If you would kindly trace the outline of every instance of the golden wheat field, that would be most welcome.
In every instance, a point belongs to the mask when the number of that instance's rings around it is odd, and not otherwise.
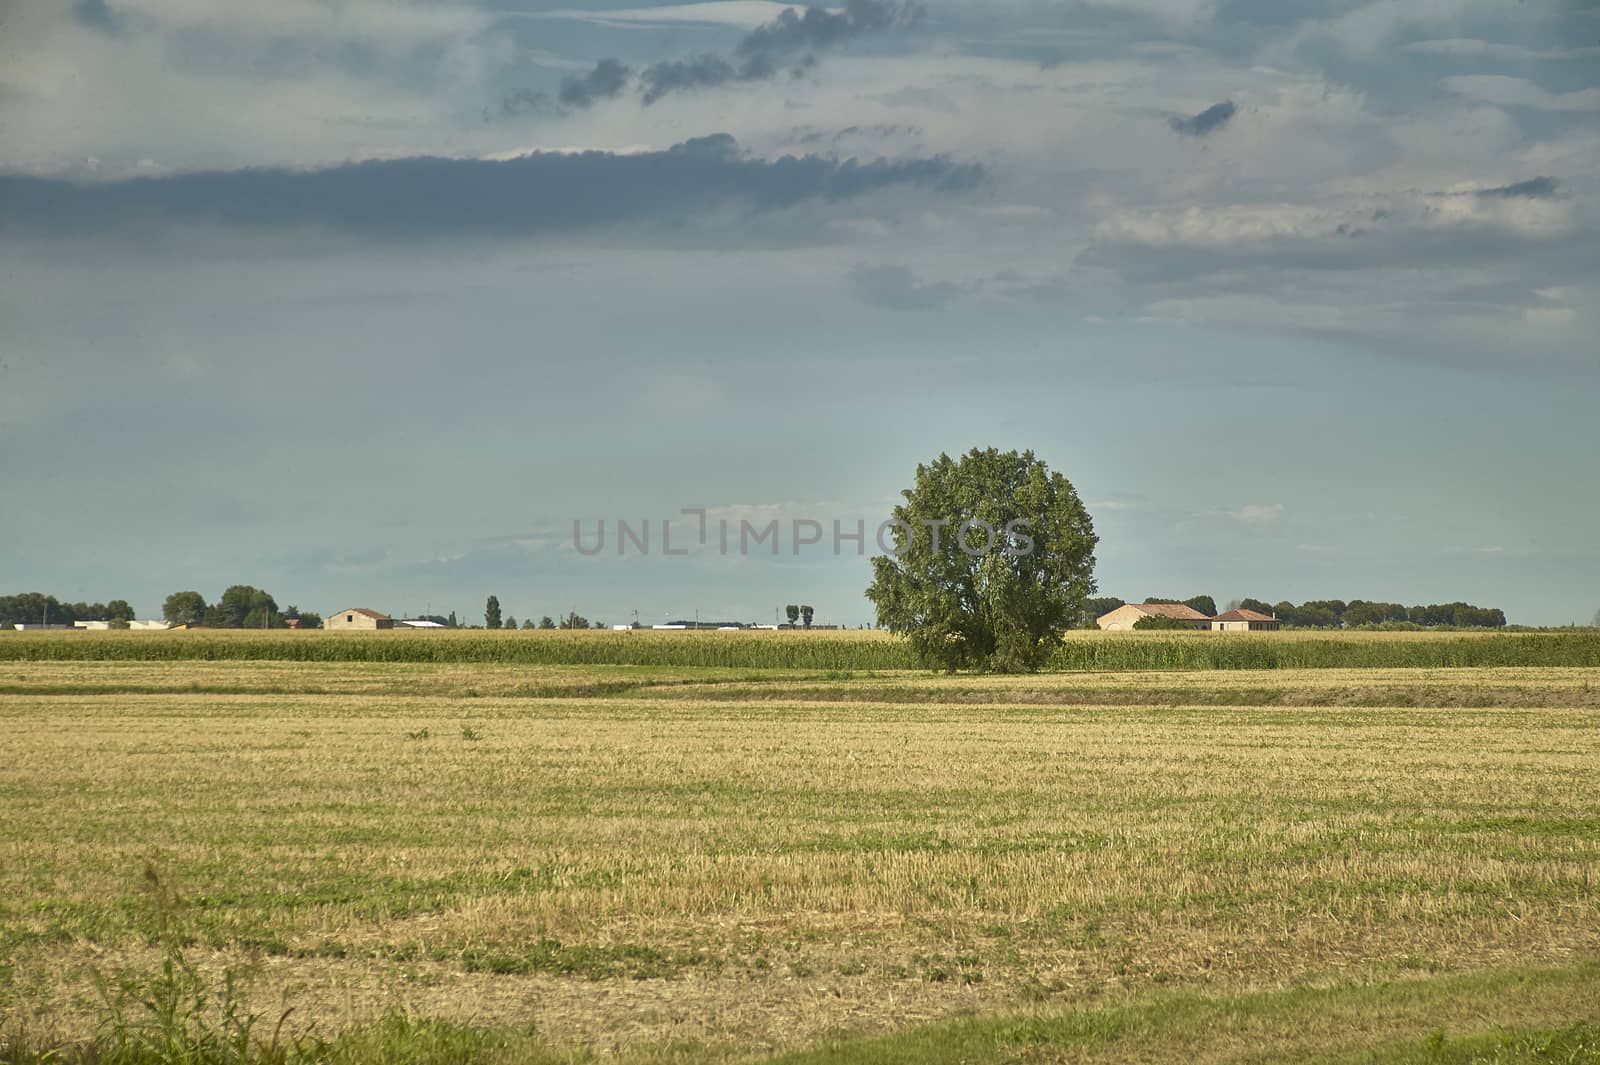
[[[1396,1061],[1441,1032],[1510,1048],[1500,1060],[1539,1060],[1538,1038],[1575,1055],[1594,1052],[1600,997],[1600,667],[1071,673],[1012,678],[654,666],[134,660],[0,662],[0,1007],[11,1030],[69,1045],[104,1023],[106,980],[139,979],[177,949],[202,979],[232,974],[252,1010],[325,1035],[409,1017],[494,1037],[468,1055],[483,1060],[747,1060],[778,1052],[818,1060],[947,1060],[1339,1060],[1380,1047]]]

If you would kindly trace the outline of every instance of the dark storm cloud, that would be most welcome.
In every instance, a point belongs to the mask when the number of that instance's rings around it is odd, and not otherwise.
[[[737,53],[744,57],[778,55],[807,50],[819,51],[837,46],[865,33],[889,29],[918,21],[923,15],[921,4],[890,2],[886,0],[849,0],[842,12],[831,12],[820,6],[806,7],[803,14],[797,14],[795,8],[787,8],[774,20],[751,31],[738,45]]]
[[[502,117],[513,117],[531,111],[539,111],[545,109],[549,102],[546,94],[527,88],[518,88],[508,92],[502,97],[501,111]]]
[[[732,58],[710,53],[652,63],[640,72],[640,99],[647,106],[672,93],[770,79],[789,64],[796,74],[802,74],[816,64],[816,53],[840,46],[864,34],[915,24],[925,11],[915,0],[849,0],[843,11],[830,11],[820,6],[784,9],[777,18],[754,29],[739,42]],[[563,104],[585,108],[598,100],[620,95],[630,72],[618,59],[603,59],[586,79],[567,78],[560,90]],[[607,91],[590,91],[589,81],[596,80]]]
[[[106,32],[115,32],[119,27],[119,22],[105,0],[78,0],[73,9],[74,15],[81,24]]]
[[[53,179],[0,175],[0,231],[53,234],[160,232],[176,223],[268,230],[314,227],[366,236],[420,238],[465,234],[522,236],[633,222],[670,221],[676,225],[693,212],[727,206],[770,212],[812,201],[838,201],[890,187],[914,187],[943,192],[971,191],[985,176],[981,164],[960,164],[942,157],[842,161],[813,155],[766,160],[744,157],[731,135],[719,134],[685,142],[666,150],[625,155],[596,151],[569,154],[537,153],[503,161],[424,157],[370,161],[311,171],[268,169],[194,173],[84,185]]]
[[[631,75],[630,67],[618,60],[611,57],[599,61],[593,70],[582,76],[568,76],[562,80],[559,92],[560,103],[570,107],[586,108],[599,100],[613,98],[621,93]]]
[[[1559,187],[1559,181],[1545,175],[1516,183],[1477,191],[1476,196],[1484,198],[1548,198],[1555,195]]]
[[[700,88],[715,87],[735,80],[756,80],[770,76],[770,69],[751,66],[737,68],[728,60],[719,56],[704,54],[681,60],[660,61],[645,68],[641,75],[642,101],[648,105],[673,92]]]
[[[1178,134],[1203,137],[1225,126],[1235,116],[1237,106],[1230,100],[1226,100],[1210,107],[1191,117],[1173,116],[1169,119],[1169,126]]]

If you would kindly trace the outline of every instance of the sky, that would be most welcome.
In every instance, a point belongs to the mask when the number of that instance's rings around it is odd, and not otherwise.
[[[1102,595],[1482,603],[1526,624],[1586,623],[1600,607],[1600,3],[1497,0],[858,0],[818,10],[753,0],[614,6],[583,0],[285,0],[242,6],[195,0],[12,0],[0,9],[0,593],[39,590],[68,600],[125,598],[153,617],[169,592],[250,583],[301,609],[480,615],[490,593],[516,618],[577,612],[610,623],[695,616],[765,622],[785,603],[814,604],[819,623],[868,623],[871,535],[923,462],[976,447],[1027,448],[1073,482],[1095,520]],[[779,520],[781,550],[719,551],[716,523]],[[652,525],[651,552],[615,551],[616,521]],[[588,542],[604,520],[613,542],[593,557],[574,549],[575,522]],[[795,520],[821,523],[824,543],[793,549]],[[866,552],[831,539],[866,525]]]

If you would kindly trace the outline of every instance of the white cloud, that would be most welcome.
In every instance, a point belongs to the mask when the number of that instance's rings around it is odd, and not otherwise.
[[[1267,50],[1267,57],[1284,61],[1303,44],[1313,41],[1329,42],[1349,56],[1372,58],[1405,33],[1420,30],[1428,32],[1448,32],[1459,29],[1472,18],[1506,18],[1506,6],[1496,0],[1378,0],[1329,19],[1309,19],[1285,40],[1276,43]]]
[[[1557,94],[1552,94],[1533,82],[1526,79],[1501,75],[1462,75],[1443,78],[1440,84],[1449,91],[1473,99],[1481,100],[1501,106],[1522,106],[1545,110],[1570,111],[1600,111],[1600,88],[1592,88]]]
[[[1600,47],[1555,48],[1537,49],[1520,45],[1469,38],[1441,38],[1413,42],[1403,46],[1404,50],[1412,53],[1466,57],[1481,57],[1520,60],[1536,59],[1545,60],[1567,60],[1600,56]]]
[[[599,10],[564,9],[545,12],[526,13],[526,17],[541,19],[573,19],[614,27],[649,28],[672,23],[723,25],[751,29],[771,21],[786,8],[805,5],[780,3],[769,0],[707,0],[709,2],[646,8]]]
[[[1259,503],[1248,503],[1235,510],[1227,512],[1226,516],[1235,521],[1252,526],[1263,526],[1275,523],[1284,516],[1285,506],[1280,503],[1263,504]]]

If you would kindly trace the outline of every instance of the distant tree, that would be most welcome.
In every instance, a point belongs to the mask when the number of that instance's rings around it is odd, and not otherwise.
[[[133,621],[137,614],[127,601],[118,599],[112,601],[106,605],[106,614],[107,620]]]
[[[1299,608],[1301,616],[1300,625],[1307,627],[1341,627],[1344,621],[1343,616],[1348,606],[1343,600],[1320,600],[1303,602]]]
[[[798,624],[801,611],[800,605],[791,604],[786,606],[785,611],[788,621],[791,626]]]
[[[277,626],[281,620],[281,614],[275,601],[269,594],[255,587],[246,585],[234,585],[225,590],[222,596],[207,614],[206,624],[226,628],[265,628]]]
[[[209,610],[208,605],[200,593],[193,591],[175,592],[168,596],[163,605],[163,619],[173,625],[200,624]]]
[[[530,618],[523,621],[521,626],[523,630],[533,630],[537,627],[535,622]]]
[[[1408,608],[1400,604],[1352,600],[1346,606],[1342,617],[1343,625],[1348,628],[1409,622]]]
[[[1275,609],[1273,605],[1262,600],[1247,597],[1237,601],[1237,608],[1273,616]]]
[[[458,628],[459,624],[456,613],[452,610],[448,616],[446,623],[449,628]]]
[[[814,614],[814,610],[812,606],[808,605],[803,605],[799,608],[803,626],[808,629],[812,626]]]
[[[506,615],[503,627],[507,629],[518,629],[518,624],[516,618],[512,615]]]
[[[894,508],[893,518],[906,533],[896,554],[872,558],[874,579],[867,592],[883,625],[906,636],[923,666],[1008,672],[1038,669],[1082,612],[1083,602],[1093,591],[1093,551],[1097,541],[1090,517],[1070,482],[1028,452],[973,449],[956,460],[942,454],[934,463],[918,466],[913,486],[902,493],[906,503]],[[964,538],[961,530],[930,523],[961,521],[972,535]]]
[[[1591,621],[1591,625],[1596,628],[1600,628],[1600,609],[1597,609]]]
[[[1224,612],[1230,612],[1241,608],[1243,602],[1239,599],[1236,598],[1228,601],[1225,605]]]
[[[604,622],[599,620],[591,621],[591,629],[604,630],[610,627]]]
[[[497,596],[491,595],[486,599],[485,615],[485,628],[490,629],[500,629],[502,624],[501,608]]]
[[[558,627],[554,619],[547,615],[540,618],[538,629],[548,630],[552,630]]]
[[[589,628],[588,620],[580,615],[576,611],[572,611],[563,619],[560,625],[561,628],[570,630],[585,629]]]
[[[130,623],[129,619],[121,617],[112,617],[108,619],[108,628],[115,630],[125,630],[130,628]]]
[[[1097,619],[1102,616],[1125,605],[1125,601],[1115,597],[1098,597],[1085,600],[1079,626],[1083,628],[1097,628]]]

